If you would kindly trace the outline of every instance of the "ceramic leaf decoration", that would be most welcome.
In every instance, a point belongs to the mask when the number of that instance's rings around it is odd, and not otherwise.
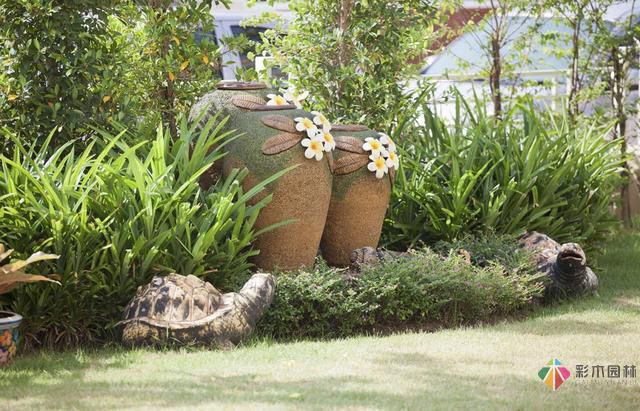
[[[344,155],[335,161],[334,170],[334,174],[339,175],[349,174],[356,171],[369,163],[369,158],[363,154],[359,154],[349,153]]]
[[[301,141],[303,136],[299,134],[286,133],[282,133],[268,139],[268,140],[264,142],[262,146],[262,150],[263,154],[268,155],[273,155],[278,154],[287,150],[297,145]]]
[[[296,123],[288,117],[281,115],[269,115],[262,118],[261,120],[263,124],[271,128],[290,133],[297,133],[296,127]]]
[[[365,154],[366,152],[362,147],[362,141],[356,137],[346,136],[339,136],[335,138],[336,148],[353,153],[360,154]]]
[[[245,94],[240,94],[232,97],[232,103],[237,107],[246,109],[251,110],[259,110],[265,105],[265,101],[260,97],[255,95]]]

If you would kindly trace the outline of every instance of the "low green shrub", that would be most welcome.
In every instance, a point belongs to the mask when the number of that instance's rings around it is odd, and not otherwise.
[[[433,245],[433,249],[441,255],[445,256],[451,253],[458,253],[462,250],[467,252],[472,264],[482,267],[485,267],[495,262],[501,264],[509,272],[520,272],[524,270],[534,270],[535,268],[530,264],[532,256],[530,252],[522,248],[518,242],[516,236],[505,234],[497,234],[491,234],[480,236],[465,235],[457,239],[450,241],[441,241]]]
[[[610,128],[587,124],[575,126],[565,117],[556,118],[538,111],[530,104],[516,105],[498,120],[484,112],[482,102],[477,100],[473,108],[466,104],[461,95],[456,95],[456,115],[452,124],[448,125],[432,113],[427,104],[419,104],[416,112],[407,114],[421,113],[420,125],[413,125],[413,117],[396,129],[396,140],[402,142],[402,159],[383,232],[383,245],[396,249],[406,249],[422,243],[431,244],[441,240],[452,240],[467,234],[494,233],[518,234],[530,230],[544,232],[560,242],[568,241],[591,244],[598,242],[618,223],[610,209],[621,181],[619,174],[623,163],[618,141],[606,141]]]
[[[400,330],[404,328],[435,328],[477,323],[512,314],[525,307],[542,292],[542,275],[525,269],[510,271],[498,262],[489,262],[483,267],[469,264],[453,251],[445,258],[433,251],[425,249],[412,253],[411,257],[385,261],[380,265],[364,269],[356,278],[346,278],[344,270],[328,267],[321,261],[313,271],[278,273],[276,295],[273,304],[259,324],[258,332],[265,336],[281,339],[343,337],[359,333]],[[529,257],[519,252],[512,258],[520,260],[514,266],[524,267]]]
[[[59,259],[48,268],[60,275],[61,286],[24,287],[9,295],[6,307],[25,316],[24,331],[31,343],[60,347],[82,343],[100,342],[113,336],[112,325],[121,318],[123,307],[134,294],[137,286],[147,283],[154,274],[174,272],[202,276],[222,288],[236,277],[245,275],[251,266],[247,260],[258,252],[250,247],[257,233],[254,226],[259,211],[272,199],[269,195],[256,202],[256,197],[286,170],[268,179],[246,193],[240,184],[247,170],[234,172],[203,193],[197,180],[209,166],[222,155],[221,149],[231,136],[221,131],[224,123],[213,117],[200,132],[182,120],[178,139],[174,140],[161,128],[148,141],[141,137],[124,139],[125,131],[115,136],[108,133],[87,143],[79,154],[72,141],[48,153],[50,149],[47,144],[37,149],[24,147],[19,140],[14,139],[16,149],[11,157],[0,156],[0,241],[15,249],[17,258],[34,249],[58,255]],[[139,141],[129,146],[124,140]]]

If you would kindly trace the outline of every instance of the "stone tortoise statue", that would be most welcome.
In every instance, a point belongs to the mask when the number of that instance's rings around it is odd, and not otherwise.
[[[172,343],[186,345],[210,345],[223,349],[229,349],[249,335],[253,330],[258,319],[262,316],[273,300],[275,289],[275,280],[271,274],[257,273],[252,276],[239,292],[222,294],[210,284],[192,275],[184,276],[177,274],[170,274],[164,277],[156,276],[147,286],[139,287],[135,296],[124,311],[124,319],[117,324],[124,325],[122,338],[124,345],[133,346]]]
[[[572,296],[597,295],[598,279],[594,272],[586,265],[586,256],[580,245],[573,243],[560,244],[544,234],[533,231],[524,234],[517,239],[523,247],[534,252],[533,257],[538,270],[547,274],[550,281],[546,287],[544,295],[545,301],[553,300]]]
[[[549,280],[545,287],[544,300],[548,302],[565,297],[586,295],[590,294],[597,295],[598,280],[596,275],[586,264],[586,255],[580,246],[574,242],[561,245],[546,235],[533,231],[521,235],[518,239],[521,246],[532,251],[534,262],[538,271],[546,273]],[[360,271],[364,266],[374,265],[386,260],[398,258],[407,258],[411,255],[407,253],[380,250],[370,247],[365,247],[351,251],[351,267],[352,272]],[[465,250],[457,251],[470,264],[470,254]]]

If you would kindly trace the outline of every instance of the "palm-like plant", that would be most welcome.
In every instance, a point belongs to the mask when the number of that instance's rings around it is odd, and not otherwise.
[[[56,259],[60,256],[38,252],[33,254],[25,260],[12,261],[12,263],[0,266],[0,294],[7,293],[20,284],[33,282],[44,281],[54,282],[59,284],[59,282],[45,276],[26,273],[24,269],[29,265],[39,261]],[[0,244],[0,263],[11,255],[14,250],[5,250],[4,245]]]

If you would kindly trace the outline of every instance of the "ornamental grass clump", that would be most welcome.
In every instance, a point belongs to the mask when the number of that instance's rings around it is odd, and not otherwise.
[[[201,276],[223,289],[237,277],[245,276],[251,266],[249,258],[257,254],[250,244],[260,232],[254,226],[258,213],[272,199],[262,191],[288,170],[282,171],[245,191],[240,184],[247,174],[246,170],[235,170],[206,191],[201,189],[198,180],[211,165],[222,156],[222,148],[233,136],[221,130],[226,122],[214,117],[199,130],[181,120],[179,138],[175,139],[162,127],[150,136],[124,131],[116,135],[101,131],[101,137],[87,142],[81,151],[72,141],[58,148],[45,144],[38,148],[25,146],[17,139],[13,139],[16,148],[12,156],[0,156],[0,241],[14,247],[18,256],[27,255],[27,250],[35,248],[61,256],[50,268],[60,275],[60,286],[23,287],[9,294],[1,305],[25,316],[24,330],[28,344],[59,347],[106,342],[114,337],[114,324],[121,319],[123,308],[138,286],[147,283],[153,275],[174,272]]]
[[[620,155],[619,140],[608,139],[612,127],[600,126],[595,122],[574,124],[567,117],[539,111],[530,103],[516,104],[498,120],[483,110],[484,102],[477,98],[472,107],[464,101],[463,96],[456,94],[455,115],[452,123],[448,124],[434,114],[425,101],[401,123],[406,126],[395,129],[396,141],[402,141],[403,160],[400,166],[383,232],[383,245],[402,250],[422,244],[433,244],[438,241],[455,239],[468,234],[496,233],[501,234],[520,234],[526,231],[541,231],[560,242],[577,242],[590,247],[601,241],[618,223],[611,211],[621,183],[620,171],[624,160]]]

